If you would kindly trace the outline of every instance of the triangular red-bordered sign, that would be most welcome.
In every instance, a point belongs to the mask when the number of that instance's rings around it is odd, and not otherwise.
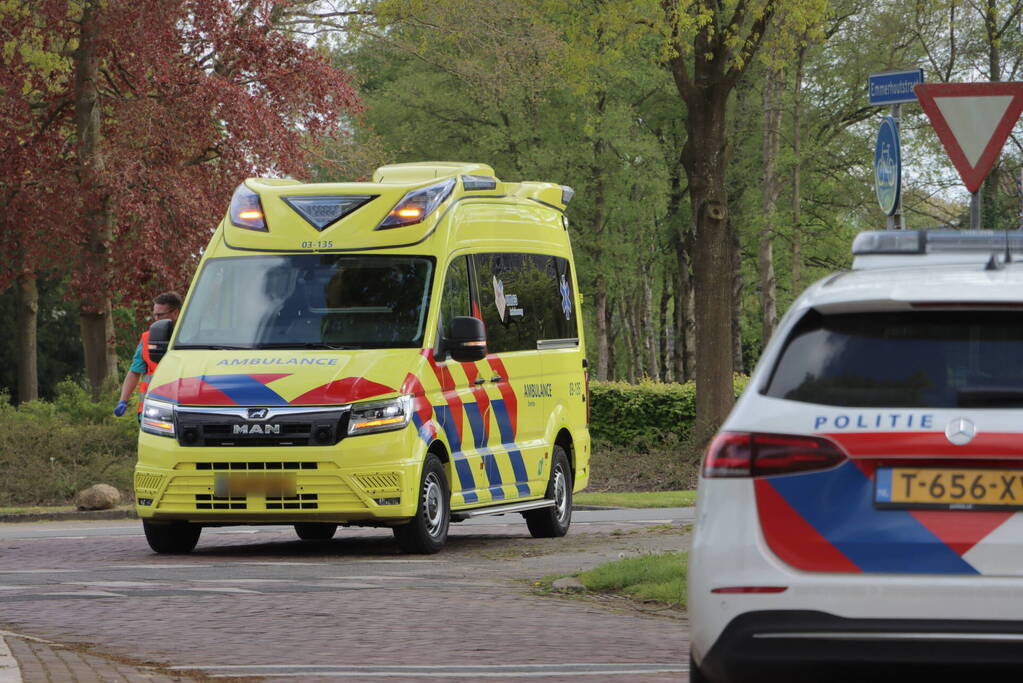
[[[917,84],[913,90],[964,183],[971,193],[977,192],[996,161],[1006,140],[1023,111],[1023,82],[988,82],[984,83],[959,83]]]

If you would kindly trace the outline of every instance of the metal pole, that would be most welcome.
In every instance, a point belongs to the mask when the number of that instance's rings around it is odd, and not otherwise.
[[[899,186],[898,200],[892,220],[895,229],[905,229],[905,225],[902,208],[902,189],[901,168],[903,165],[901,146],[901,104],[896,103],[891,105],[891,115],[895,121],[895,128],[900,140],[900,163]]]
[[[981,229],[981,193],[980,190],[971,194],[970,211],[970,230],[977,230]]]

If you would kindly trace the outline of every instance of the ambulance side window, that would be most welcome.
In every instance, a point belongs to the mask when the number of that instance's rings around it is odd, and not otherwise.
[[[533,306],[536,313],[537,340],[561,340],[578,338],[577,317],[570,265],[567,259],[553,256],[532,255],[537,272],[544,274],[537,289],[530,290],[534,300],[528,302]]]
[[[458,316],[471,316],[468,264],[467,256],[459,256],[449,266],[445,278],[441,302],[441,326],[442,334],[446,336],[450,329],[451,320]]]

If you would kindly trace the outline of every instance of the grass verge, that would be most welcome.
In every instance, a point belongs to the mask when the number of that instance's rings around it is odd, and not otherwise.
[[[611,562],[600,565],[591,570],[580,573],[577,577],[589,591],[622,594],[641,601],[662,603],[673,607],[686,608],[686,586],[687,552],[668,553],[644,555]]]
[[[682,491],[623,492],[581,492],[573,496],[573,501],[578,504],[613,507],[636,508],[689,507],[695,505],[696,497],[696,490]]]

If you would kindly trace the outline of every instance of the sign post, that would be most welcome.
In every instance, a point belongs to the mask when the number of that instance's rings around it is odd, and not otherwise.
[[[980,188],[997,159],[1004,144],[1023,110],[1023,82],[987,82],[983,83],[969,83],[919,84],[914,89],[922,107],[965,185],[971,193],[971,229],[980,229],[982,222]]]
[[[917,69],[870,74],[868,81],[868,96],[870,105],[891,105],[890,115],[883,120],[879,131],[875,148],[875,190],[880,206],[888,217],[887,222],[888,229],[903,229],[901,194],[901,153],[899,131],[902,104],[916,101],[915,86],[923,82],[923,70]]]

